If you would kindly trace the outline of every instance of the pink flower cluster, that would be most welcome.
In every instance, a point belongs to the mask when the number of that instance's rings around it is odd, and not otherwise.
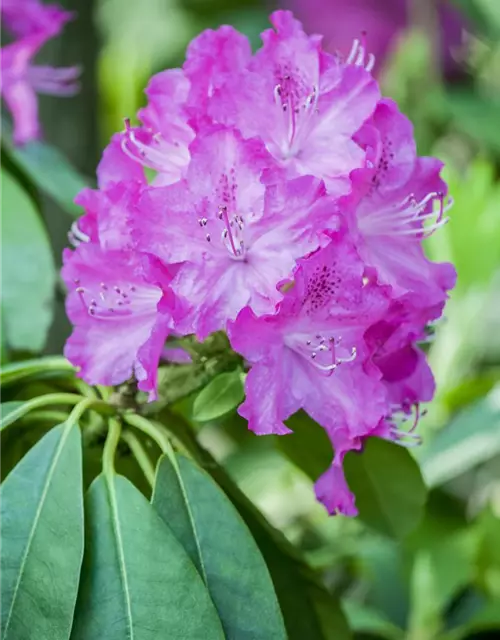
[[[77,79],[79,75],[79,69],[75,67],[57,69],[47,66],[32,65],[32,59],[49,39],[59,35],[67,21],[72,20],[72,14],[55,5],[44,5],[35,0],[2,0],[1,11],[3,25],[16,40],[1,48],[1,70],[2,78],[1,95],[12,115],[14,123],[14,143],[23,144],[40,136],[38,116],[38,107],[36,93],[41,93],[60,96],[72,96],[78,91]]]
[[[253,55],[246,38],[229,26],[204,32],[190,44],[184,68],[164,71],[153,77],[147,89],[148,105],[138,113],[139,127],[126,122],[125,131],[114,136],[98,168],[98,190],[84,190],[76,201],[87,211],[70,233],[76,250],[65,250],[63,276],[70,290],[66,308],[75,328],[66,346],[66,355],[88,382],[115,385],[135,374],[139,387],[154,396],[158,363],[168,334],[195,334],[201,341],[214,331],[227,331],[232,347],[249,363],[245,400],[238,410],[256,434],[287,434],[286,418],[302,408],[328,432],[335,453],[331,468],[316,482],[317,495],[331,513],[356,514],[354,499],[346,484],[341,465],[347,451],[361,448],[366,437],[375,436],[412,444],[419,403],[432,399],[434,380],[418,343],[426,339],[427,325],[439,317],[456,276],[452,265],[431,263],[425,256],[421,240],[445,223],[445,185],[440,177],[441,162],[417,156],[411,126],[392,101],[383,99],[370,72],[373,62],[360,45],[348,60],[325,53],[319,36],[307,36],[290,12],[279,11],[270,16],[274,28],[262,33],[263,47]]]

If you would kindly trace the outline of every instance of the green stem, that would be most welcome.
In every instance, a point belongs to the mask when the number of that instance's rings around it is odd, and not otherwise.
[[[169,455],[169,457],[173,455],[173,451],[170,442],[164,433],[148,420],[140,415],[133,413],[127,413],[122,417],[126,423],[140,430],[147,435],[157,443],[163,453]]]
[[[78,423],[83,414],[86,410],[102,403],[98,400],[94,398],[84,398],[76,405],[69,415],[67,419],[67,423],[72,425]]]
[[[2,421],[1,425],[2,429],[18,420],[33,410],[50,405],[75,405],[82,401],[82,396],[77,394],[65,393],[53,393],[33,398],[25,402],[18,408],[14,411],[10,412]]]
[[[95,390],[90,386],[82,380],[78,378],[76,378],[71,382],[75,388],[82,396],[91,398],[98,399],[99,397]]]
[[[121,423],[116,419],[110,417],[108,424],[109,424],[108,433],[104,447],[102,460],[103,464],[103,474],[110,480],[114,474],[114,459],[121,432]]]
[[[100,385],[96,385],[96,388],[103,400],[107,401],[113,392],[113,389],[111,388]]]
[[[172,444],[175,450],[179,451],[187,457],[192,458],[192,454],[188,447],[186,447],[184,442],[178,437],[176,433],[170,429],[164,426],[160,421],[154,420],[152,423],[155,428],[159,431],[164,434],[168,441],[171,446],[171,450],[173,451]]]
[[[36,411],[25,416],[24,419],[24,423],[30,423],[42,421],[46,421],[56,423],[61,423],[66,421],[68,414],[61,411],[51,410],[43,410],[39,411]]]
[[[128,431],[122,433],[122,438],[128,446],[131,452],[136,459],[147,480],[152,487],[154,486],[155,478],[155,470],[147,453],[140,441],[132,432]]]

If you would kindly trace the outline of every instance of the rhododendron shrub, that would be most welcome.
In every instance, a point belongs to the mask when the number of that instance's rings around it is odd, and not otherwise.
[[[75,329],[66,346],[65,354],[90,384],[116,385],[135,376],[140,388],[155,399],[158,363],[169,352],[167,339],[193,335],[201,342],[214,332],[226,332],[233,350],[242,357],[246,369],[245,400],[238,409],[254,433],[287,436],[287,418],[302,409],[326,431],[334,451],[331,467],[316,481],[316,495],[331,513],[356,514],[356,503],[343,474],[343,458],[350,450],[361,450],[367,438],[375,436],[409,446],[418,442],[417,427],[421,403],[431,400],[435,386],[423,349],[431,324],[439,318],[456,277],[452,265],[432,263],[425,255],[422,241],[446,223],[449,202],[439,160],[418,156],[411,124],[392,101],[383,98],[372,74],[374,60],[363,49],[346,59],[323,50],[321,36],[307,34],[290,12],[278,11],[271,16],[272,27],[262,34],[262,47],[253,55],[247,39],[231,27],[205,31],[190,44],[183,67],[154,75],[146,89],[147,105],[113,137],[98,168],[98,190],[86,190],[76,199],[86,212],[69,234],[75,248],[64,253],[63,277],[69,290],[66,309]]]

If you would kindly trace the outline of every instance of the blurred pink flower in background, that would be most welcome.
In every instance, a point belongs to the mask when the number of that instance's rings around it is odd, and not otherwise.
[[[354,39],[359,38],[365,32],[367,51],[376,57],[375,73],[379,74],[388,55],[396,48],[403,31],[411,27],[415,17],[424,7],[422,0],[289,0],[286,4],[293,10],[309,32],[324,34],[323,44],[326,49],[348,57]],[[440,62],[446,72],[452,72],[456,66],[452,51],[461,45],[463,21],[459,13],[445,0],[436,0],[439,22]]]
[[[60,34],[66,22],[74,16],[55,5],[44,5],[34,0],[3,0],[1,8],[2,23],[16,39],[3,47],[1,51],[1,72],[2,76],[1,95],[12,116],[14,127],[13,139],[16,144],[22,144],[39,137],[40,129],[38,118],[38,108],[37,93],[62,96],[72,96],[78,91],[79,87],[76,81],[80,73],[78,67],[55,68],[48,66],[33,65],[32,59],[48,40]]]

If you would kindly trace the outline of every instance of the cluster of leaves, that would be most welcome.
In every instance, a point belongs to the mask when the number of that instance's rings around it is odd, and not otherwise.
[[[147,418],[137,411],[135,393],[127,385],[113,393],[108,389],[91,389],[74,377],[73,370],[63,358],[49,358],[6,365],[0,376],[5,395],[17,398],[2,403],[1,429],[7,429],[2,442],[2,472],[9,472],[1,487],[2,581],[2,638],[29,638],[35,629],[40,637],[63,638],[185,637],[228,638],[286,638],[281,609],[287,618],[288,638],[325,637],[334,629],[348,634],[337,602],[280,535],[265,520],[208,452],[200,446],[188,424],[165,408],[157,407]],[[207,402],[213,409],[226,401],[221,393]]]
[[[337,539],[334,563],[327,545],[309,544],[308,561],[265,517],[213,455],[202,446],[197,433],[203,423],[235,428],[235,410],[242,396],[241,368],[222,352],[218,336],[201,346],[190,344],[193,364],[164,366],[159,403],[145,404],[132,383],[116,389],[90,388],[75,377],[72,367],[61,357],[26,360],[4,366],[0,377],[5,401],[1,404],[2,472],[7,475],[1,487],[2,638],[29,638],[35,628],[45,637],[63,638],[184,637],[231,638],[348,638],[363,631],[384,638],[401,638],[406,624],[416,637],[463,638],[473,629],[498,625],[498,610],[487,594],[497,591],[500,571],[495,544],[496,517],[485,510],[468,529],[463,512],[444,493],[432,492],[425,510],[427,493],[417,465],[406,450],[385,441],[370,440],[362,456],[351,454],[347,461],[347,477],[356,492],[361,518],[369,527],[352,530],[354,548]],[[295,434],[267,441],[312,478],[330,462],[321,429],[300,413],[290,421]],[[182,380],[182,392],[169,399],[167,390],[173,387]],[[325,585],[332,570],[337,574],[329,589]],[[369,591],[360,599],[355,590],[362,586]]]

